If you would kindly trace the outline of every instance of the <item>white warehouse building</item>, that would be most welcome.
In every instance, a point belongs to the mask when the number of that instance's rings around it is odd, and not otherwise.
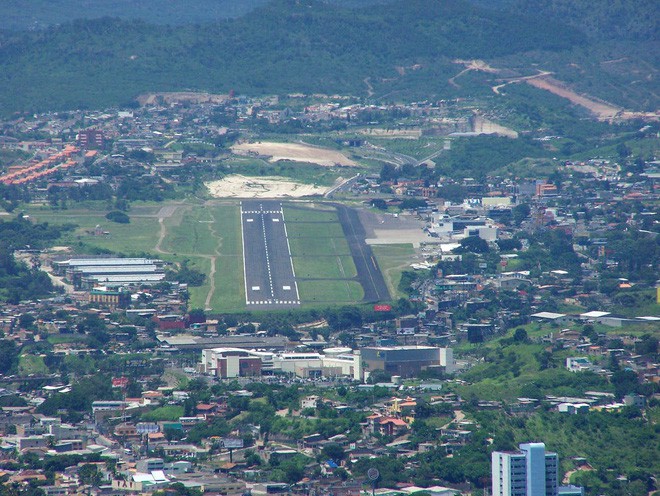
[[[238,348],[225,348],[202,349],[202,356],[200,372],[224,378],[228,378],[253,375],[285,373],[305,378],[328,377],[351,377],[356,380],[362,380],[362,365],[360,351],[353,352],[350,348],[327,348],[324,353],[310,352],[283,352],[279,353]]]

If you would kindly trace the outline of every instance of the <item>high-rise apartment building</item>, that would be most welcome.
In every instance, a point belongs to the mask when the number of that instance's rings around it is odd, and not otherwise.
[[[519,445],[520,451],[497,452],[492,452],[492,496],[558,496],[558,458],[556,453],[546,452],[544,443],[527,443]]]

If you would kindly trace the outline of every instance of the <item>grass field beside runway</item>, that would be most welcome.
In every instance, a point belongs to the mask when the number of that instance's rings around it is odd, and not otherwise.
[[[106,209],[93,209],[98,206],[93,204],[88,208],[82,208],[78,207],[65,210],[54,210],[48,207],[29,206],[24,209],[33,222],[47,222],[54,225],[61,224],[75,224],[78,228],[66,234],[57,244],[71,246],[79,251],[84,251],[82,244],[121,253],[135,253],[152,251],[159,237],[159,227],[156,215],[160,207],[152,204],[135,206],[127,213],[130,217],[130,223],[126,224],[115,223],[105,218]],[[90,234],[97,227],[109,234],[94,235]]]
[[[357,271],[335,209],[321,208],[314,205],[304,206],[300,204],[284,205],[284,214],[296,277],[302,303],[310,305],[358,303],[365,294],[359,282],[353,279],[357,276]]]
[[[314,278],[350,279],[358,275],[351,256],[320,256],[315,258],[307,257],[294,257],[294,265],[295,273],[298,278],[303,278],[307,279]]]
[[[71,246],[75,253],[89,254],[98,249],[106,249],[116,253],[148,256],[175,263],[188,259],[190,265],[208,276],[201,287],[189,287],[191,308],[209,308],[218,313],[241,312],[246,311],[245,298],[241,221],[238,200],[205,204],[189,202],[133,203],[128,213],[130,224],[117,224],[104,218],[108,210],[100,202],[75,206],[66,210],[54,210],[48,207],[29,206],[26,211],[33,221],[55,224],[77,224],[77,228],[63,237],[57,244]],[[363,288],[356,278],[357,270],[335,208],[326,205],[294,202],[284,203],[284,218],[302,305],[312,306],[357,303],[364,297]],[[97,225],[109,235],[91,235]],[[211,269],[214,261],[216,267],[213,275]],[[171,212],[163,214],[169,207]]]
[[[190,306],[196,308],[205,308],[208,294],[211,289],[211,277],[213,278],[214,288],[208,305],[215,312],[236,312],[245,310],[245,293],[243,273],[243,259],[240,220],[238,205],[220,205],[194,209],[188,218],[184,216],[181,227],[174,235],[175,239],[187,231],[194,233],[184,246],[193,248],[197,254],[206,256],[195,258],[194,263],[204,265],[198,268],[208,275],[203,287],[190,289]],[[215,257],[215,274],[210,275],[211,257]]]
[[[325,281],[303,280],[298,283],[301,297],[304,295],[304,303],[321,305],[357,303],[363,298],[364,294],[363,290],[359,282],[348,280],[329,280]]]
[[[413,260],[415,250],[412,244],[394,244],[392,245],[372,245],[372,250],[377,260],[382,273],[391,295],[398,297],[405,297],[405,295],[398,290],[398,286],[401,279],[402,272],[405,270],[412,270],[410,266]]]

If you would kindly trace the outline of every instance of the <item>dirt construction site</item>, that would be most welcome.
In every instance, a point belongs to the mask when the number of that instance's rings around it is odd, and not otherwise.
[[[216,181],[212,181],[205,184],[212,196],[218,198],[297,198],[313,196],[321,196],[332,188],[300,183],[284,177],[251,177],[235,174]]]
[[[338,166],[353,167],[359,165],[338,151],[313,146],[304,144],[294,143],[258,142],[252,143],[243,143],[237,144],[231,147],[232,152],[238,155],[268,157],[269,162],[275,162],[283,160],[312,163],[328,167]]]

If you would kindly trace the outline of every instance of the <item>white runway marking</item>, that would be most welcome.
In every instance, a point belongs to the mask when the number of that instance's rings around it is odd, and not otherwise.
[[[265,273],[261,277],[262,285],[248,285],[247,265],[248,261],[245,243],[251,241],[245,239],[247,224],[242,224],[242,232],[244,276],[246,291],[246,305],[270,306],[275,305],[301,305],[297,282],[295,278],[295,274],[282,203],[278,203],[279,209],[273,209],[273,201],[264,208],[264,203],[250,202],[250,210],[243,210],[244,202],[241,202],[241,218],[246,223],[252,223],[261,221],[263,249],[260,264],[265,260]],[[282,223],[291,270],[285,281],[277,280],[283,275],[278,275],[281,270],[281,261],[278,254],[282,250],[281,244],[281,231],[278,232],[276,228],[266,226],[266,219],[267,215],[272,223]],[[291,291],[295,289],[295,294],[289,293],[292,298],[285,296],[281,291]],[[272,229],[276,229],[271,233],[278,236],[273,239],[268,239]],[[288,282],[289,277],[293,278],[292,283]],[[275,260],[271,260],[273,256],[277,256]],[[250,281],[254,284],[259,281]],[[279,299],[278,296],[287,298]],[[286,281],[286,285],[281,284]],[[259,208],[255,208],[258,204]]]

